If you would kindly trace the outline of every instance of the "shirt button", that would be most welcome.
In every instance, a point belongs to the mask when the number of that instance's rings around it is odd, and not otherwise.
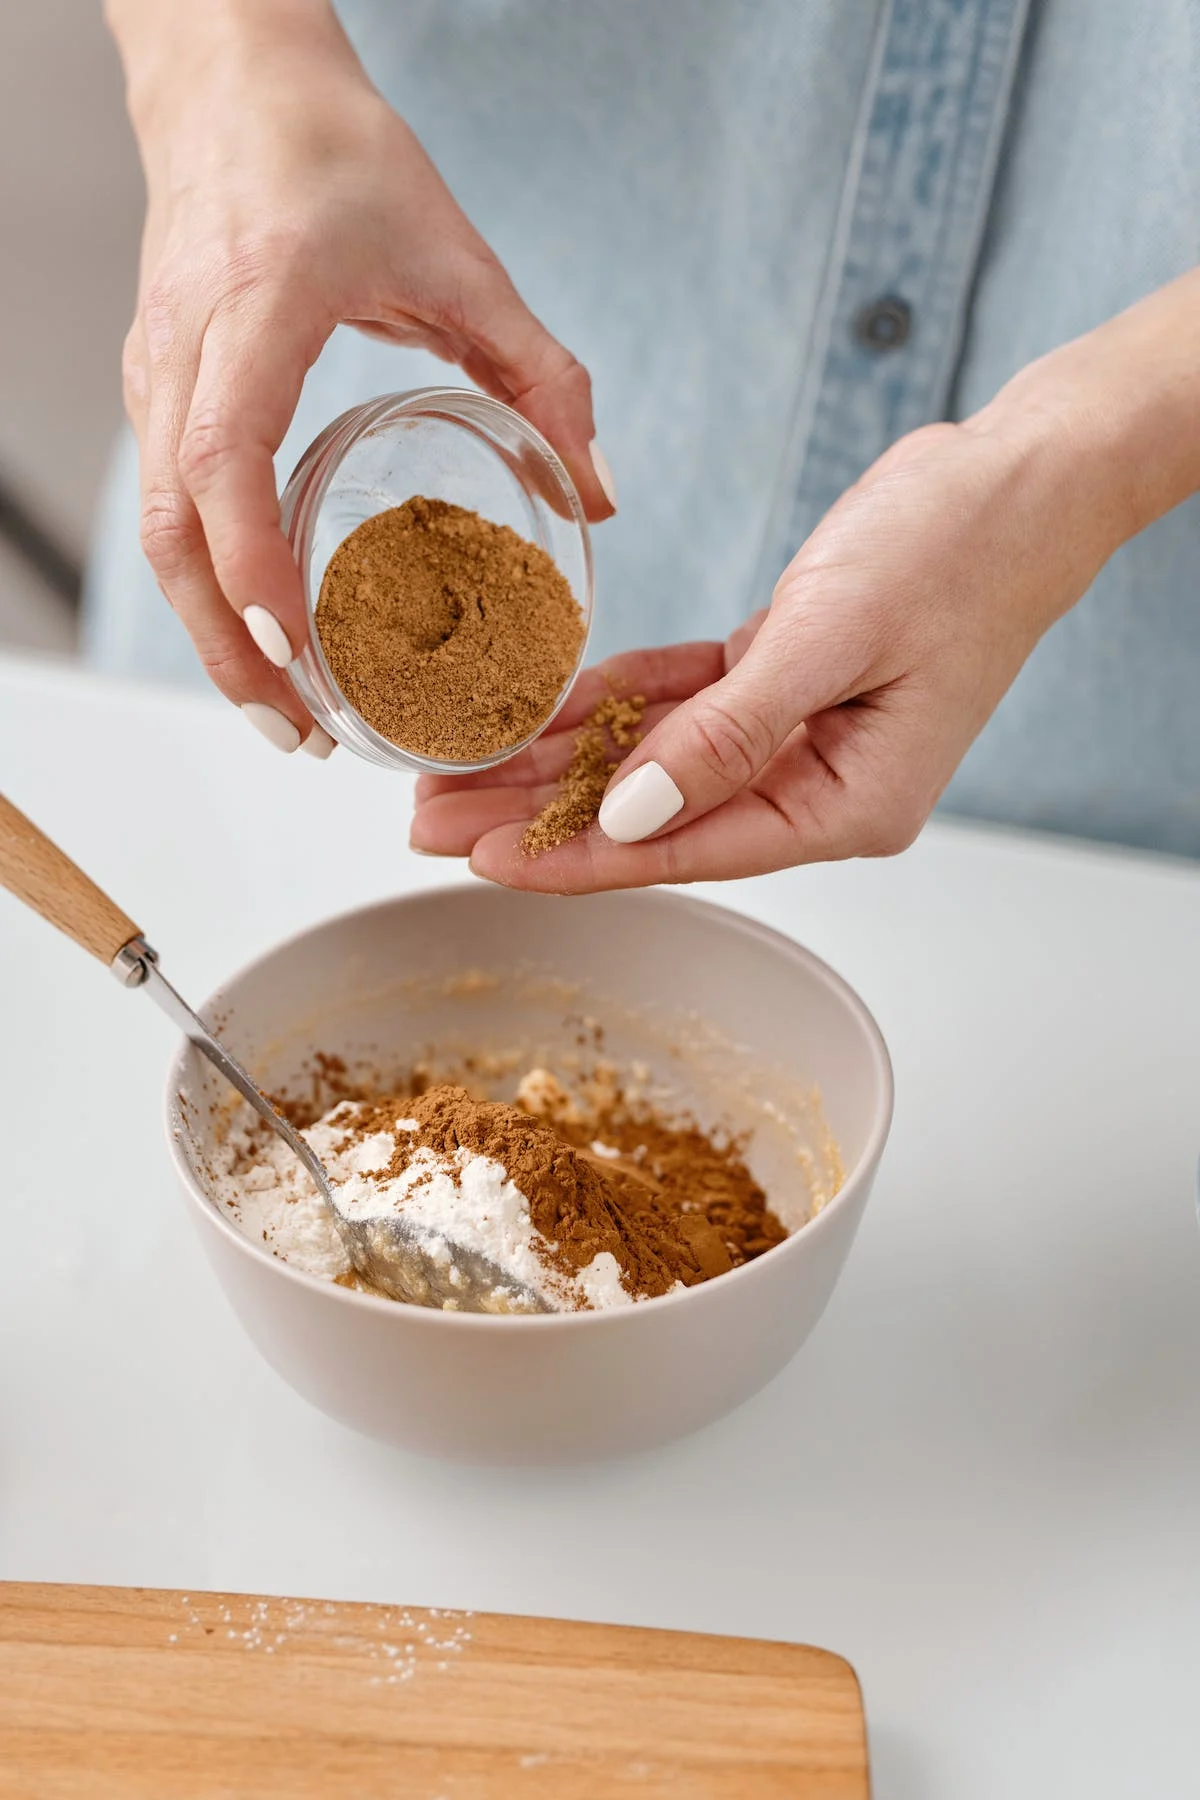
[[[857,316],[854,328],[855,337],[863,347],[876,353],[885,353],[902,347],[909,339],[912,329],[912,310],[908,302],[896,296],[886,294],[865,305]]]

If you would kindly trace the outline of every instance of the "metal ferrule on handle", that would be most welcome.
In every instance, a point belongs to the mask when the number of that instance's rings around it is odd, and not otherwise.
[[[157,953],[140,934],[119,950],[110,965],[110,971],[122,986],[130,988],[142,985],[147,981],[150,967],[157,964]]]

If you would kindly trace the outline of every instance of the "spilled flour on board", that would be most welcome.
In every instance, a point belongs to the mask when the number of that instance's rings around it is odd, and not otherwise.
[[[436,1608],[416,1609],[369,1603],[345,1603],[216,1595],[180,1596],[184,1614],[181,1628],[168,1634],[167,1644],[182,1646],[199,1641],[266,1655],[291,1652],[323,1654],[333,1650],[369,1660],[379,1668],[367,1677],[370,1685],[396,1685],[410,1681],[420,1672],[449,1673],[473,1637],[465,1622],[473,1617],[472,1612]]]

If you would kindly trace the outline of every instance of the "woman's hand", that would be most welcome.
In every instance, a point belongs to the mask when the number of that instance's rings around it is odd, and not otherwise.
[[[142,544],[214,683],[281,747],[293,750],[312,725],[283,672],[306,632],[298,573],[280,528],[272,458],[291,420],[305,374],[339,321],[398,343],[421,346],[457,364],[486,391],[515,405],[560,450],[593,519],[613,511],[607,467],[596,452],[588,374],[527,310],[500,264],[463,215],[410,131],[372,88],[324,0],[109,0],[109,15],[127,66],[131,109],[146,174],[148,201],[137,310],[124,358],[126,404],[142,450]],[[326,754],[331,742],[319,731],[308,746]]]
[[[610,784],[598,825],[558,850],[531,860],[519,848],[524,825],[543,805],[570,754],[572,731],[605,689],[601,675],[590,676],[553,732],[514,761],[475,778],[422,778],[411,839],[419,850],[470,857],[475,872],[508,885],[559,892],[744,876],[810,861],[895,853],[912,843],[964,754],[1045,630],[1078,600],[1118,545],[1200,486],[1200,274],[1193,273],[1023,372],[971,421],[926,427],[894,445],[835,506],[783,574],[770,606],[724,645],[699,644],[619,658],[607,671],[620,692],[646,694],[648,733]]]
[[[1050,495],[1003,443],[961,426],[928,427],[896,445],[828,515],[780,580],[771,606],[723,645],[691,645],[616,659],[606,671],[621,692],[646,694],[648,731],[609,789],[598,828],[532,862],[520,851],[520,833],[569,755],[573,724],[604,686],[598,675],[574,699],[564,724],[512,763],[468,779],[422,778],[411,837],[416,848],[469,856],[475,872],[511,885],[563,891],[744,876],[808,861],[897,852],[913,840],[959,761],[1051,619],[1083,590],[1095,566],[1060,536]]]

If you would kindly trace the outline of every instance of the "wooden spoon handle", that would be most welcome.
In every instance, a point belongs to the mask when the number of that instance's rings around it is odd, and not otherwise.
[[[111,964],[121,949],[140,934],[139,929],[62,851],[0,793],[0,884],[105,964]]]

